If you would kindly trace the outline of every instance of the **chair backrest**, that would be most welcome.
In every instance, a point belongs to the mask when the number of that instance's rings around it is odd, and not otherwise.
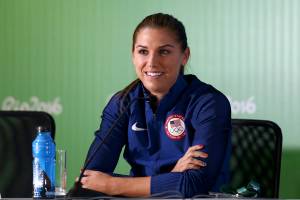
[[[239,188],[248,184],[252,180],[253,180],[260,184],[261,190],[260,197],[267,198],[278,198],[279,188],[280,174],[282,143],[282,136],[281,129],[274,122],[262,120],[236,119],[232,119],[232,154],[230,162],[231,172],[231,181],[230,186],[233,188]]]
[[[0,192],[1,196],[6,198],[27,197],[32,197],[32,141],[35,139],[38,125],[46,127],[51,131],[51,135],[54,140],[55,133],[55,126],[54,119],[48,113],[42,112],[20,111],[0,111]]]

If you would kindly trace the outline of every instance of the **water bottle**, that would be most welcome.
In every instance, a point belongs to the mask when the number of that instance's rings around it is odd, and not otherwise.
[[[43,127],[39,126],[37,129],[37,136],[32,144],[33,166],[33,198],[43,198],[54,197],[55,191],[55,144],[53,140],[49,131]]]

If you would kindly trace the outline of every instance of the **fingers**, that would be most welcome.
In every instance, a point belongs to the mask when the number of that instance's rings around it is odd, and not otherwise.
[[[185,160],[180,159],[177,163],[176,165],[172,170],[172,172],[182,172],[186,170],[195,169],[200,169],[201,167],[205,167],[207,164],[204,162],[200,160],[194,158],[190,158]]]
[[[208,154],[204,152],[200,151],[193,151],[195,152],[191,152],[190,155],[192,157],[203,158],[207,158],[208,156]]]
[[[81,184],[82,182],[82,181],[84,178],[84,177],[92,175],[93,171],[91,170],[85,170],[81,179]],[[76,177],[75,180],[75,182],[78,182],[79,181],[79,177]],[[83,169],[81,167],[80,172],[81,174]]]
[[[202,145],[195,145],[191,147],[187,150],[187,151],[185,155],[187,155],[189,157],[193,156],[206,158],[207,156],[207,154],[201,151],[198,151],[204,148],[204,146]],[[201,154],[197,153],[200,152],[201,152]]]
[[[207,165],[206,162],[205,162],[199,159],[204,159],[208,157],[208,154],[200,150],[204,148],[204,146],[202,145],[194,145],[188,149],[184,156],[178,160],[178,168],[176,169],[180,169],[180,171],[186,170],[189,169],[198,169]]]
[[[207,158],[208,156],[208,154],[202,151],[199,151],[205,147],[202,145],[196,145],[191,147],[190,147],[182,158],[183,160],[187,160],[193,158]]]
[[[88,179],[88,177],[83,177],[81,180],[82,185],[83,184],[86,184]]]
[[[191,147],[190,146],[186,153],[188,153],[202,149],[203,149],[204,146],[202,145],[195,145]]]
[[[95,171],[91,170],[85,170],[83,174],[84,176],[88,176],[93,174]]]
[[[190,157],[192,158],[185,159],[187,160],[182,161],[183,166],[186,165],[186,166],[191,165],[195,166],[192,168],[197,168],[198,170],[198,168],[207,166],[206,162],[203,161],[196,158]]]
[[[89,178],[87,177],[83,177],[81,180],[81,187],[87,189],[90,187],[89,182],[88,183]]]
[[[185,170],[195,169],[199,169],[200,167],[197,165],[190,164],[188,165],[187,166]]]
[[[205,167],[207,165],[206,162],[196,159],[192,158],[194,159],[191,159],[190,163],[189,161],[189,164],[197,166],[198,168],[201,167]]]
[[[86,182],[86,178],[84,177],[82,177],[80,182],[83,184]]]

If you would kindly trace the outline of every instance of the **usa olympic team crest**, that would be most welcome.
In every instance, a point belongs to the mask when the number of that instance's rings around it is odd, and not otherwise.
[[[183,138],[184,137],[186,133],[185,132],[185,128],[184,117],[181,115],[176,114],[168,117],[165,123],[165,131],[168,137],[175,140],[179,140]]]

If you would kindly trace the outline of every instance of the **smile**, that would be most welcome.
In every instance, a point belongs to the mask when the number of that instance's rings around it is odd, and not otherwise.
[[[145,72],[144,74],[147,76],[154,77],[158,77],[162,75],[164,73],[160,72]]]

